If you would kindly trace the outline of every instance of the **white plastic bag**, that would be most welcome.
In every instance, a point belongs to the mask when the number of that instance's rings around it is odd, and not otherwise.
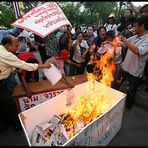
[[[62,77],[62,75],[59,69],[58,68],[57,69],[55,65],[50,63],[51,64],[51,68],[45,68],[44,67],[43,72],[46,77],[51,83],[53,85],[55,85]]]

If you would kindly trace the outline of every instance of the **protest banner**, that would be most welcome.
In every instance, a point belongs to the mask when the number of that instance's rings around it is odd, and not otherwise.
[[[24,29],[28,31],[30,31],[39,36],[42,38],[46,37],[49,33],[50,34],[55,31],[59,29],[60,27],[65,26],[71,26],[71,24],[61,9],[57,4],[56,2],[47,2],[43,4],[34,8],[25,14],[20,18],[15,21],[15,22],[11,24],[12,26]]]

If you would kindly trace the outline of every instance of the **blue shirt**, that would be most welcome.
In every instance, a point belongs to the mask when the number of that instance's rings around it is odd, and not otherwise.
[[[23,29],[17,28],[13,28],[15,29],[4,30],[0,30],[0,44],[1,42],[1,41],[3,38],[4,37],[7,35],[12,35],[16,37],[19,35],[22,30]]]

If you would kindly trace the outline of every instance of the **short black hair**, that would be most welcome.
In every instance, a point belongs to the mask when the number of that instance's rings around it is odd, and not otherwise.
[[[127,8],[126,11],[130,11],[130,14],[133,15],[133,10],[129,8]]]
[[[115,37],[115,32],[112,30],[110,30],[106,32],[106,38],[110,38],[109,37],[114,39]]]
[[[76,37],[80,35],[81,33],[83,37],[84,35],[82,31],[81,31],[77,33],[76,36]]]
[[[147,29],[148,31],[148,16],[140,16],[142,17],[138,17],[134,22],[134,23],[138,23],[139,27],[140,26],[144,25],[146,31]]]
[[[88,27],[92,27],[92,28],[94,32],[94,26],[92,25],[88,25],[87,28],[88,30]]]
[[[143,10],[147,8],[148,10],[148,4],[145,5],[140,8],[139,14],[140,12],[140,15],[143,11]]]
[[[106,28],[104,26],[100,26],[97,30],[97,35],[99,36],[101,28],[102,30],[103,28],[106,32]]]
[[[76,26],[75,29],[76,32],[78,29],[81,30],[81,27],[80,26]]]
[[[4,47],[6,44],[12,44],[12,36],[10,35],[6,35],[6,36],[2,38],[1,43]]]

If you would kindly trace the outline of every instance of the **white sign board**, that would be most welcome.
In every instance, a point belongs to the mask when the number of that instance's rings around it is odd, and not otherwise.
[[[106,87],[105,90],[106,90],[106,94],[108,105],[107,110],[101,115],[86,126],[77,134],[63,145],[64,146],[106,146],[112,139],[119,130],[121,128],[124,105],[126,94],[123,93],[113,89],[109,87]],[[23,112],[19,114],[19,118],[27,139],[29,146],[32,146],[31,143],[32,132],[36,126],[37,125],[49,122],[51,118],[55,115],[60,115],[64,113],[67,107],[71,108],[75,107],[77,100],[82,96],[89,95],[90,92],[87,89],[87,84],[90,82],[85,82],[87,83],[83,83],[76,86],[70,90],[66,90],[62,93],[52,99],[51,99]],[[102,84],[96,81],[97,88],[95,91],[100,95]]]
[[[17,102],[19,111],[21,112],[31,108],[39,104],[48,100],[49,99],[51,99],[56,96],[63,92],[65,90],[56,90],[54,91],[50,91],[38,94],[32,95],[30,98],[25,96],[23,97],[17,98]]]
[[[43,4],[34,8],[17,20],[13,23],[11,25],[16,27],[24,29],[32,32],[43,38],[47,36],[49,34],[57,30],[61,27],[63,26],[70,25],[71,27],[71,24],[61,9],[57,4],[56,2],[47,2]]]

